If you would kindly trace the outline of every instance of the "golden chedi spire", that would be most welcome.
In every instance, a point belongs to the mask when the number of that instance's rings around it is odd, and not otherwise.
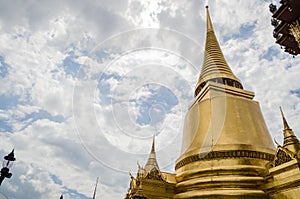
[[[300,149],[300,143],[298,139],[295,135],[293,131],[289,126],[283,112],[281,106],[280,109],[282,117],[284,128],[283,133],[284,131],[284,142],[283,147],[287,149],[292,152],[292,153],[297,154]]]
[[[201,73],[198,82],[196,86],[195,97],[205,85],[207,81],[214,81],[218,82],[235,87],[239,88],[243,88],[241,83],[239,79],[234,75],[226,61],[222,52],[219,44],[214,32],[213,26],[210,17],[209,13],[208,6],[206,6],[207,20],[206,40],[204,56]]]
[[[146,163],[144,168],[147,173],[148,173],[153,169],[157,169],[155,170],[160,171],[159,168],[156,157],[155,146],[155,135],[153,135],[153,138],[151,150],[149,157],[147,161],[147,163]]]
[[[153,140],[151,150],[147,161],[144,167],[145,168],[143,168],[138,165],[139,169],[138,170],[137,178],[142,179],[147,179],[163,181],[163,177],[158,165],[156,157],[155,146],[155,135],[153,135]]]
[[[269,133],[260,109],[259,103],[253,100],[254,93],[243,89],[241,82],[235,76],[226,62],[214,33],[207,7],[207,29],[204,59],[200,76],[195,93],[195,98],[186,115],[183,133],[183,139],[181,155],[177,160],[175,165],[177,185],[176,184],[177,193],[173,199],[188,198],[257,199],[267,198],[266,194],[262,187],[264,183],[264,173],[267,171],[265,165],[274,158],[275,150],[272,138]]]

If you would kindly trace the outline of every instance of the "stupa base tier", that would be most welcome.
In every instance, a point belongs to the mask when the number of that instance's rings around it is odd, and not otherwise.
[[[253,157],[242,158],[234,157],[236,158],[223,157],[210,159],[208,158],[197,159],[193,158],[195,161],[187,163],[176,170],[176,176],[177,182],[176,187],[177,193],[174,198],[204,198],[241,199],[265,199],[266,195],[263,189],[265,181],[264,177],[266,170],[266,164],[270,161],[263,156],[250,155]],[[244,156],[244,153],[236,153]]]
[[[261,190],[241,189],[224,189],[218,188],[220,189],[213,188],[215,189],[196,190],[192,190],[187,192],[176,194],[173,199],[182,199],[187,198],[191,199],[195,198],[212,199],[266,199],[266,193]]]

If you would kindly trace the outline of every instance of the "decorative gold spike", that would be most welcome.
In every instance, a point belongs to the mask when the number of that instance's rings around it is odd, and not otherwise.
[[[290,129],[290,128],[287,122],[281,107],[280,108],[281,113],[284,126],[284,129]]]

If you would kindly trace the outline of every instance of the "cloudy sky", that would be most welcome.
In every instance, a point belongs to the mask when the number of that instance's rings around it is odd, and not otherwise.
[[[12,168],[13,178],[5,180],[0,188],[0,192],[12,199],[28,199],[59,198],[61,193],[68,199],[87,199],[92,197],[95,182],[97,177],[101,180],[97,190],[97,198],[123,198],[129,185],[129,171],[134,174],[137,168],[137,160],[142,166],[146,160],[151,147],[152,135],[156,134],[158,162],[163,171],[174,172],[174,162],[180,154],[183,121],[188,107],[193,98],[193,90],[198,77],[202,61],[205,38],[205,1],[182,0],[178,1],[166,0],[62,0],[43,1],[25,0],[0,1],[0,155],[4,156],[14,148],[17,160]],[[282,142],[282,125],[279,109],[282,106],[290,125],[300,138],[300,80],[300,68],[299,57],[294,58],[281,50],[272,37],[271,14],[268,7],[272,0],[217,0],[208,2],[215,31],[226,59],[234,72],[241,80],[246,90],[254,91],[256,95],[255,100],[259,101],[268,127],[272,135],[278,142]]]

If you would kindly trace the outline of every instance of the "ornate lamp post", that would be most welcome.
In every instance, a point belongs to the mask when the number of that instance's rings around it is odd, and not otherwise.
[[[16,159],[14,156],[14,148],[11,153],[10,153],[6,156],[4,157],[3,164],[3,168],[1,169],[0,184],[1,185],[4,179],[7,178],[11,178],[12,174],[13,173],[9,173],[9,169],[12,167],[13,163]]]

